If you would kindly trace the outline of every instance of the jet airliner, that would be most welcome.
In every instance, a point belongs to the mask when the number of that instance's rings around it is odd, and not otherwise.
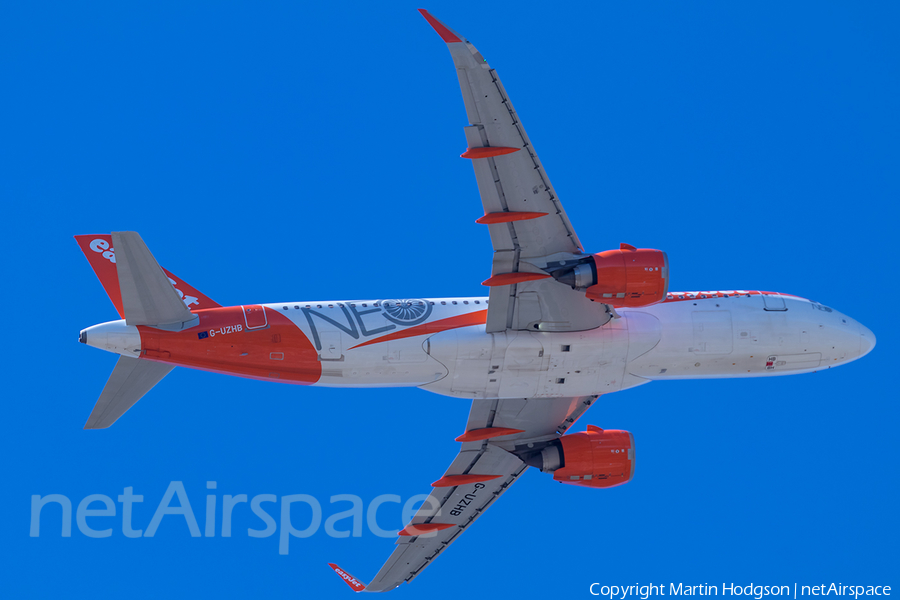
[[[865,326],[828,306],[788,294],[754,290],[669,292],[669,261],[664,251],[627,245],[596,253],[585,252],[498,76],[470,42],[423,10],[422,14],[448,46],[459,80],[469,125],[464,128],[467,149],[461,156],[472,161],[484,211],[481,219],[494,249],[487,297],[363,299],[222,306],[160,266],[136,232],[75,236],[121,318],[82,330],[80,342],[121,355],[84,428],[108,428],[176,366],[274,382],[331,387],[412,387],[472,401],[469,416],[459,435],[460,453],[433,484],[429,497],[399,535],[392,555],[367,585],[332,563],[332,568],[356,591],[385,591],[416,578],[531,466],[566,484],[604,489],[629,482],[635,469],[635,443],[631,433],[588,425],[585,431],[569,432],[575,422],[600,396],[656,381],[708,378],[772,377],[831,369],[864,356],[876,345],[875,335]]]

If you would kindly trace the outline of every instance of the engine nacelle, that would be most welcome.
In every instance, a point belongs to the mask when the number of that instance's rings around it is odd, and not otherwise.
[[[543,472],[552,472],[554,479],[563,483],[598,488],[609,488],[626,483],[633,478],[635,463],[634,440],[630,432],[622,430],[604,430],[594,426],[588,426],[587,431],[564,435],[541,451],[539,455],[525,462],[533,466],[539,466]]]
[[[655,304],[665,299],[668,287],[668,260],[665,252],[652,249],[638,249],[623,243],[619,250],[611,250],[592,255],[589,259],[573,268],[552,274],[557,280],[578,289],[583,289],[589,299],[605,303],[615,307],[640,307]]]

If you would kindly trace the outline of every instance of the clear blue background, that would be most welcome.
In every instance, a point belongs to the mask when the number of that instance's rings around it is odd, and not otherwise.
[[[279,557],[276,538],[250,539],[244,531],[260,523],[236,509],[234,538],[192,539],[178,517],[165,519],[155,538],[125,539],[117,516],[111,538],[60,537],[55,509],[45,512],[40,538],[28,537],[31,494],[118,495],[127,485],[146,498],[135,512],[135,527],[145,527],[170,480],[184,480],[201,527],[207,479],[223,494],[312,494],[326,506],[333,494],[410,496],[424,492],[455,456],[469,403],[416,390],[336,390],[287,386],[177,369],[109,431],[81,430],[116,358],[76,343],[78,330],[117,316],[71,236],[125,229],[139,231],[162,264],[222,304],[330,299],[481,295],[492,255],[470,165],[463,159],[465,116],[452,64],[445,46],[411,5],[399,3],[6,3],[0,23],[2,239],[4,284],[3,403],[0,586],[9,597],[350,596],[324,562],[333,561],[368,581],[394,547],[377,536],[332,540],[322,530]],[[474,43],[497,69],[587,250],[602,251],[624,242],[668,251],[672,290],[761,289],[792,293],[831,305],[873,329],[879,346],[867,358],[828,372],[784,378],[656,383],[605,397],[579,422],[634,431],[639,459],[634,482],[605,492],[560,485],[531,471],[432,567],[393,596],[434,598],[490,595],[586,597],[589,584],[667,583],[898,584],[897,228],[900,53],[898,7],[893,2],[599,2],[558,6],[542,2],[435,2],[431,11]],[[387,509],[382,527],[400,527],[399,513]]]

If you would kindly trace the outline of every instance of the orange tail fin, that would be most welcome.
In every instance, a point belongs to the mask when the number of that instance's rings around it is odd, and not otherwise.
[[[79,235],[75,238],[120,316],[124,319],[124,313],[115,260],[115,252],[110,234]],[[192,310],[196,310],[219,307],[220,305],[165,269],[163,269],[169,280],[180,294],[186,306]]]

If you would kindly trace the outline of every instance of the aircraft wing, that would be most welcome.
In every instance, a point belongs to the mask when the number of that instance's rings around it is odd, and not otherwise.
[[[456,68],[469,125],[464,128],[468,149],[462,156],[472,160],[485,215],[477,221],[488,227],[494,252],[491,276],[485,283],[491,287],[486,332],[522,329],[549,331],[574,331],[595,328],[610,319],[607,305],[591,302],[584,295],[553,279],[545,270],[562,267],[568,262],[583,257],[582,246],[498,76],[472,44],[425,11],[419,10],[447,44]]]
[[[516,456],[489,443],[475,444],[476,448],[462,449],[443,477],[434,483],[434,488],[410,523],[402,530],[397,542],[397,547],[365,591],[387,591],[395,588],[405,581],[409,582],[423,570],[494,502],[527,469],[527,465]]]
[[[544,442],[558,438],[596,400],[597,396],[580,397],[544,399],[479,399],[473,401],[465,433],[458,438],[462,443],[460,452],[441,478],[432,484],[432,491],[411,521],[401,532],[396,543],[397,547],[371,582],[365,586],[334,565],[333,569],[357,591],[388,591],[415,578],[429,565],[500,497],[528,467],[521,457],[528,454],[527,444],[533,443],[537,453]]]

